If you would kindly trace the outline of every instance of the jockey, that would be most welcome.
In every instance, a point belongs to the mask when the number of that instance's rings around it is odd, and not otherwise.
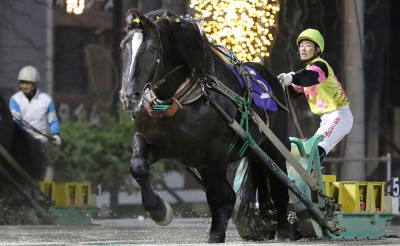
[[[306,68],[298,72],[283,73],[278,75],[278,79],[282,85],[287,86],[291,85],[294,90],[298,92],[304,93],[310,107],[312,113],[320,116],[321,123],[315,134],[319,134],[323,135],[323,141],[319,142],[318,150],[319,148],[320,162],[342,138],[350,132],[353,124],[353,116],[349,107],[350,102],[344,90],[327,61],[320,57],[324,49],[324,41],[323,37],[319,31],[314,29],[305,29],[298,37],[296,41],[298,48],[298,55],[301,60],[306,63]]]
[[[25,66],[20,71],[18,76],[20,91],[13,95],[10,100],[9,106],[15,122],[22,127],[34,137],[44,143],[48,141],[49,137],[45,136],[50,132],[52,142],[58,145],[61,145],[60,129],[58,120],[52,98],[47,94],[38,90],[38,85],[40,78],[38,70],[32,66]]]

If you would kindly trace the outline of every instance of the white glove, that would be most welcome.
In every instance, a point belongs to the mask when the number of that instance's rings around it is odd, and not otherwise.
[[[56,144],[57,145],[61,145],[61,139],[59,135],[53,135],[52,138],[52,143]]]
[[[293,77],[291,76],[295,74],[295,72],[291,71],[293,72],[286,73],[282,73],[277,76],[278,79],[280,83],[284,86],[288,86],[292,83]]]

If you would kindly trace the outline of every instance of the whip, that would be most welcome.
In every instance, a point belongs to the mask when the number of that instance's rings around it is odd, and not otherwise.
[[[23,117],[18,117],[13,114],[12,116],[14,120],[16,120],[20,122],[26,127],[38,134],[47,138],[47,139],[52,141],[55,140],[53,137],[46,134],[42,132],[33,126],[23,119],[21,118]]]

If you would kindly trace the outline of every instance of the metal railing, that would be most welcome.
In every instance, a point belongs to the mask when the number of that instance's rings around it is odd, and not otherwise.
[[[349,162],[353,161],[372,162],[386,162],[386,174],[387,180],[390,180],[391,178],[392,158],[390,153],[388,153],[384,156],[380,157],[370,157],[356,158],[352,158],[332,157],[328,157],[324,159],[324,162]]]

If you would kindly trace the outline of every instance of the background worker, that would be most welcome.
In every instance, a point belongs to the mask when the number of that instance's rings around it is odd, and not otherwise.
[[[51,96],[46,93],[42,92],[38,89],[38,84],[40,80],[40,76],[38,70],[34,67],[29,65],[22,68],[19,73],[18,76],[20,91],[14,94],[10,99],[9,106],[15,122],[24,129],[31,134],[34,138],[39,139],[42,143],[46,143],[49,139],[55,144],[60,145],[61,143],[59,122],[56,113],[54,104]],[[51,136],[47,136],[49,132]]]

